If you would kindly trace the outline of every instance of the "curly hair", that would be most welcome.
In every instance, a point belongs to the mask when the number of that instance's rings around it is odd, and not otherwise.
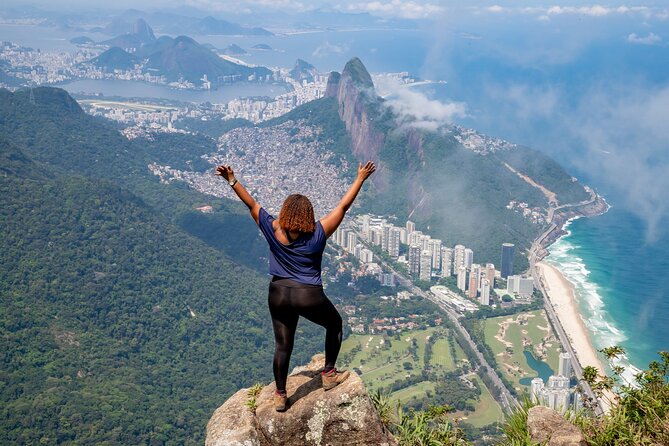
[[[292,194],[285,199],[279,214],[279,226],[285,231],[290,231],[306,233],[313,233],[316,227],[313,207],[310,201],[306,196],[299,194]]]

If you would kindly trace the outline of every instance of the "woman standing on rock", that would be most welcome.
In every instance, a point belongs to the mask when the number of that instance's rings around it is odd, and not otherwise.
[[[321,374],[323,389],[329,390],[345,380],[350,375],[348,371],[340,372],[334,367],[342,343],[342,320],[336,309],[324,293],[321,278],[321,262],[327,239],[331,236],[343,220],[345,214],[354,201],[364,182],[376,169],[374,163],[368,161],[364,166],[360,163],[357,177],[335,208],[326,216],[316,222],[312,205],[308,198],[299,194],[291,195],[284,201],[277,220],[262,208],[235,177],[231,166],[220,165],[216,169],[216,174],[225,178],[236,194],[249,209],[252,217],[259,227],[270,247],[269,273],[273,276],[269,286],[268,302],[275,336],[275,349],[273,369],[276,386],[274,402],[276,411],[285,411],[287,405],[286,382],[298,319],[302,316],[326,329],[325,350],[325,367]]]

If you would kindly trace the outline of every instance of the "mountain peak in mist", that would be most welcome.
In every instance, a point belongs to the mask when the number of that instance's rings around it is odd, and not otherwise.
[[[358,87],[370,88],[373,89],[374,85],[371,76],[362,62],[358,57],[352,57],[346,64],[342,72],[342,78],[349,78]]]

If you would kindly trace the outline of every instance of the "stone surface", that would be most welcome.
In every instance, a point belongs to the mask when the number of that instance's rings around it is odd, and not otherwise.
[[[353,372],[345,382],[326,392],[321,387],[320,372],[324,364],[324,355],[316,355],[307,366],[296,368],[288,378],[287,387],[289,408],[283,414],[274,410],[272,396],[275,390],[275,383],[265,386],[256,398],[257,407],[254,414],[245,404],[249,399],[248,389],[241,389],[215,411],[207,426],[205,446],[258,446],[281,445],[306,445],[321,446],[356,445],[393,446],[397,444],[391,434],[385,429],[359,376]]]
[[[583,435],[579,428],[568,421],[560,414],[554,410],[543,406],[536,406],[531,408],[528,412],[527,426],[531,436],[532,441],[549,446],[578,446],[586,444],[584,440]]]

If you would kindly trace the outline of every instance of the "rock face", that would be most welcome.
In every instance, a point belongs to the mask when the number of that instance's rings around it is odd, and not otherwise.
[[[578,427],[572,424],[557,412],[549,408],[542,406],[534,406],[528,412],[527,426],[531,436],[532,441],[549,446],[578,446],[586,444],[582,433]]]
[[[376,130],[367,109],[367,105],[372,101],[378,100],[371,77],[360,60],[356,56],[346,64],[341,74],[334,72],[330,74],[326,90],[326,97],[337,97],[339,114],[351,138],[353,155],[361,159],[379,160],[379,151],[384,141],[384,134]]]
[[[307,366],[296,368],[288,378],[287,389],[289,406],[287,412],[278,412],[274,410],[272,398],[275,388],[274,383],[265,386],[255,398],[257,407],[255,413],[246,405],[249,400],[248,389],[241,389],[215,411],[207,426],[205,446],[249,446],[294,445],[332,446],[343,445],[382,445],[393,446],[397,444],[395,440],[382,424],[360,378],[353,371],[345,382],[326,393],[321,387],[320,372],[324,365],[324,355],[316,355]]]

